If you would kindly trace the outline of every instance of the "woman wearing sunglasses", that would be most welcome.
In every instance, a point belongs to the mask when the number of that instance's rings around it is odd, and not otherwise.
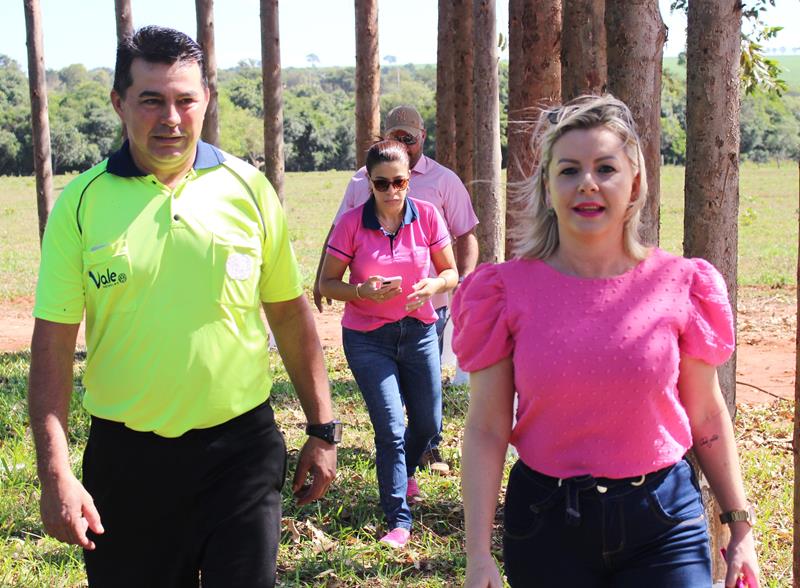
[[[685,259],[639,242],[638,221],[647,193],[644,160],[631,113],[624,103],[610,96],[581,98],[543,113],[535,130],[535,173],[518,188],[524,209],[519,216],[514,260],[501,264],[481,266],[464,281],[453,300],[454,348],[464,369],[470,372],[471,394],[464,436],[463,471],[468,588],[499,588],[503,585],[489,548],[508,441],[516,446],[520,457],[510,472],[504,505],[503,562],[510,586],[566,586],[624,588],[711,588],[711,550],[698,482],[685,454],[692,449],[730,528],[726,585],[760,586],[752,529],[753,515],[745,496],[731,422],[715,371],[735,348],[732,315],[724,280],[717,270],[703,259]],[[515,425],[512,419],[515,390],[519,398]]]
[[[345,213],[335,227],[329,239],[320,277],[320,291],[324,296],[346,302],[342,323],[344,351],[349,365],[366,403],[375,434],[377,476],[381,504],[389,531],[380,541],[394,548],[403,547],[409,541],[412,521],[409,503],[420,497],[414,475],[417,463],[431,438],[438,432],[441,420],[441,382],[439,352],[435,326],[437,316],[431,302],[431,296],[455,288],[458,278],[450,238],[443,220],[433,205],[408,197],[409,157],[404,144],[393,140],[375,143],[367,152],[366,165],[372,194],[365,204]],[[434,278],[429,277],[431,263],[439,275]],[[350,267],[349,283],[343,281],[344,271]]]

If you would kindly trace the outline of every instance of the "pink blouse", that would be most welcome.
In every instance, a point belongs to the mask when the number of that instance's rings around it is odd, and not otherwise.
[[[728,360],[735,346],[732,314],[723,277],[706,260],[681,258],[655,248],[648,258],[626,273],[612,278],[590,279],[564,275],[540,260],[515,260],[496,265],[482,265],[466,279],[457,292],[451,309],[454,323],[453,347],[463,370],[479,371],[511,355],[519,404],[511,439],[524,463],[536,471],[562,478],[587,474],[597,477],[621,478],[641,475],[676,463],[693,444],[688,418],[679,398],[677,384],[680,353],[717,366]]]

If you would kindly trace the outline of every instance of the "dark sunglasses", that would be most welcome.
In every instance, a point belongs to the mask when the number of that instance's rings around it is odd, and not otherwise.
[[[380,192],[384,192],[388,191],[390,185],[397,190],[405,190],[408,186],[409,182],[409,178],[397,178],[393,180],[381,179],[373,179],[372,182],[374,189]]]
[[[406,135],[394,137],[393,136],[393,140],[395,140],[409,146],[414,145],[418,142],[418,139],[412,135]]]

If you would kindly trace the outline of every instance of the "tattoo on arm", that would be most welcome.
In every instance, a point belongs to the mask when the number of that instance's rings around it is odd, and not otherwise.
[[[715,434],[710,437],[702,437],[698,442],[699,446],[707,449],[711,448],[715,441],[719,440],[719,435]]]

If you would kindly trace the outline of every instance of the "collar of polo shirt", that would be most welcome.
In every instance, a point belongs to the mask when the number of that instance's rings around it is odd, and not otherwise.
[[[376,213],[376,205],[374,195],[371,195],[369,199],[364,205],[362,213],[362,226],[368,229],[380,230],[381,226]],[[406,198],[403,219],[400,226],[407,225],[413,222],[418,218],[419,214],[416,206],[411,199]]]
[[[135,163],[131,154],[130,149],[129,142],[126,140],[119,150],[115,152],[108,158],[107,171],[119,177],[140,177],[149,175],[138,168]],[[198,141],[195,159],[192,167],[196,170],[201,170],[215,167],[223,163],[226,159],[224,153],[212,145],[203,141]]]

